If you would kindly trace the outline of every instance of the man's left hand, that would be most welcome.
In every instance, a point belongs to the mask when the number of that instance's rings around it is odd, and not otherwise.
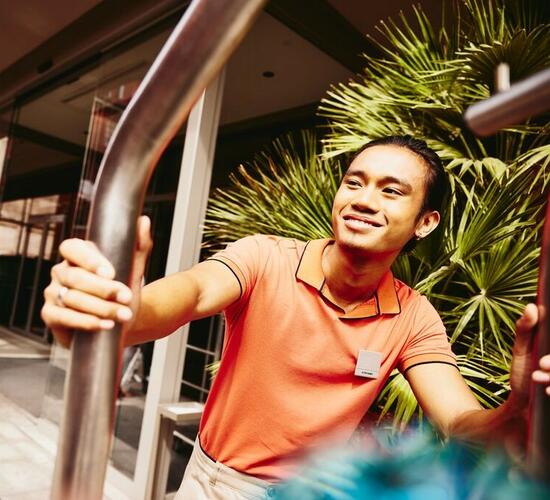
[[[532,362],[532,357],[534,329],[538,321],[539,317],[537,306],[531,303],[526,306],[523,314],[516,323],[516,339],[513,350],[513,356],[510,379],[513,399],[522,406],[527,406],[529,400],[531,381],[546,385],[546,393],[550,396],[550,355],[546,355],[540,358],[538,369],[533,371]]]

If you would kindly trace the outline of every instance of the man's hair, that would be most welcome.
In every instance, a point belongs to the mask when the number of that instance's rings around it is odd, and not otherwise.
[[[411,152],[415,154],[422,159],[428,170],[425,182],[425,186],[426,190],[423,204],[419,215],[428,210],[442,211],[443,205],[448,189],[448,179],[440,158],[435,151],[428,146],[425,141],[414,138],[409,135],[396,135],[381,138],[371,141],[364,146],[357,156],[365,150],[375,146],[388,145],[406,148]]]
[[[428,172],[425,181],[425,194],[422,206],[418,216],[419,217],[424,213],[429,210],[437,211],[441,214],[443,207],[449,188],[449,183],[447,175],[443,167],[441,160],[435,151],[428,146],[425,141],[414,138],[409,135],[395,135],[377,139],[369,142],[355,155],[357,156],[370,147],[386,145],[406,148],[411,152],[415,154],[422,159],[427,168]],[[403,247],[402,252],[407,253],[412,251],[418,242],[414,237]]]

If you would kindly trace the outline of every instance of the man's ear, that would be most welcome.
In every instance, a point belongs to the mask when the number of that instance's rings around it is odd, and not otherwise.
[[[436,229],[439,224],[441,217],[438,211],[432,211],[428,210],[423,213],[418,220],[415,232],[415,236],[417,240],[423,239]]]

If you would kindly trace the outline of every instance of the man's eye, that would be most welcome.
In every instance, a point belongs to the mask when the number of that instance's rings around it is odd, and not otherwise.
[[[348,179],[347,181],[346,179],[346,185],[353,187],[360,187],[361,184],[357,181],[352,179]]]
[[[388,188],[390,187],[386,188],[385,187],[384,192],[385,192],[389,194],[395,195],[399,196],[403,194],[398,190],[393,188]]]

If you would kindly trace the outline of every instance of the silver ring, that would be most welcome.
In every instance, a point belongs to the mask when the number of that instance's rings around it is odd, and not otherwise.
[[[67,306],[66,305],[64,301],[64,297],[69,290],[66,286],[60,286],[57,293],[57,302],[59,306],[63,307]]]

